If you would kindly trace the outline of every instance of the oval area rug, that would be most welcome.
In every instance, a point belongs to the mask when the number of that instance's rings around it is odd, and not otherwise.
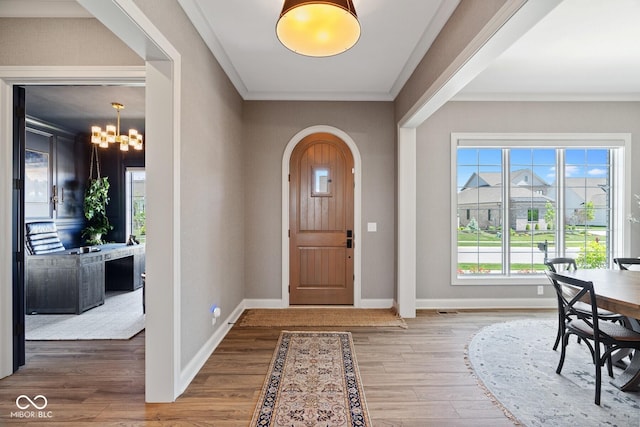
[[[601,406],[594,405],[595,381],[595,371],[588,348],[583,344],[578,344],[573,336],[567,348],[567,353],[561,376],[555,373],[561,352],[551,349],[556,336],[557,324],[555,320],[539,320],[533,319],[512,321],[488,326],[475,335],[468,346],[468,357],[470,364],[481,383],[493,396],[499,404],[524,426],[618,426],[623,427],[640,426],[640,392],[623,392],[611,385],[605,367],[602,372]],[[614,374],[622,372],[619,368],[614,368]]]

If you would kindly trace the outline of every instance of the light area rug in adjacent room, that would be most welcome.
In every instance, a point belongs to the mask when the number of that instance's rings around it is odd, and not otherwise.
[[[360,327],[396,327],[407,328],[406,322],[392,308],[386,309],[366,309],[347,307],[333,308],[297,307],[282,309],[246,309],[236,324],[240,327]]]
[[[640,426],[640,392],[622,392],[609,383],[606,367],[602,371],[602,393],[600,406],[594,405],[595,381],[595,368],[591,361],[590,352],[584,343],[578,344],[573,336],[567,348],[567,353],[561,376],[555,373],[561,352],[552,349],[557,329],[557,321],[532,319],[512,321],[488,326],[474,336],[468,347],[468,356],[470,364],[481,383],[505,410],[524,426],[552,426],[556,427],[571,426],[606,426],[635,427]],[[614,374],[622,372],[619,368],[614,368]]]
[[[321,426],[325,427],[346,426],[371,426],[350,332],[301,331],[291,332],[282,330],[250,425],[254,427],[298,427]]]
[[[142,289],[129,292],[108,292],[104,304],[79,314],[48,314],[26,315],[25,339],[30,341],[41,340],[87,340],[110,339],[128,339],[139,333],[145,327],[145,319],[142,308]]]

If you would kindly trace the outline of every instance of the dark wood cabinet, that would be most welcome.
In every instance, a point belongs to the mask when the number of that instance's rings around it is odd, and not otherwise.
[[[107,253],[105,256],[105,291],[132,291],[142,287],[142,274],[145,270],[145,257],[140,255],[132,254],[128,256],[120,257],[119,254],[111,254]]]
[[[98,252],[76,253],[76,249],[41,255],[29,255],[26,259],[26,314],[40,313],[73,313],[78,314],[104,303],[105,289],[133,290],[142,286],[141,274],[144,270],[145,250],[144,245],[107,244],[100,247]],[[117,271],[110,276],[107,271]]]

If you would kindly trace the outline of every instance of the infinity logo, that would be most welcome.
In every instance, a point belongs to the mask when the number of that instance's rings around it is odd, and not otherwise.
[[[19,409],[24,410],[32,406],[39,410],[41,410],[47,407],[48,402],[45,396],[41,395],[38,395],[33,398],[33,400],[29,397],[25,395],[21,395],[16,398],[16,405]],[[38,405],[37,401],[39,401],[40,399],[43,403],[40,405]],[[25,401],[28,403],[20,403]]]

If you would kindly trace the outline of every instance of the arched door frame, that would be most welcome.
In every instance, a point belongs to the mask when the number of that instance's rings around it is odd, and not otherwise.
[[[303,129],[291,138],[285,149],[282,160],[282,290],[281,307],[289,307],[289,291],[290,269],[289,239],[288,235],[289,225],[289,168],[291,155],[295,147],[306,137],[313,134],[322,132],[334,135],[342,140],[349,147],[354,159],[354,180],[355,184],[354,193],[354,274],[354,307],[362,307],[361,270],[361,240],[362,227],[361,214],[362,162],[358,148],[354,140],[345,132],[337,128],[326,125],[317,125]]]

